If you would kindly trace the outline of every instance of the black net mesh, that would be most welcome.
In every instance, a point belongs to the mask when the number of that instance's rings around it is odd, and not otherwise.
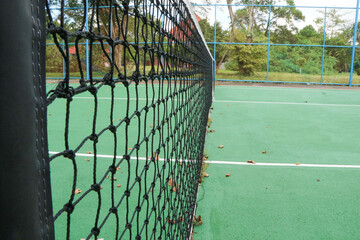
[[[47,78],[60,79],[52,88],[49,84],[47,97],[49,130],[49,149],[57,152],[51,152],[51,174],[55,219],[55,231],[58,239],[98,239],[103,237],[107,239],[187,239],[190,234],[200,176],[209,110],[212,98],[212,59],[187,5],[181,0],[154,0],[132,1],[98,0],[47,0]]]

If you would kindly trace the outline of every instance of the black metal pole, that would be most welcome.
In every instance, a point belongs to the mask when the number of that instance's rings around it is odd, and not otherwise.
[[[45,71],[45,13],[44,0],[7,0],[2,2],[0,9],[0,180],[0,239],[54,239],[51,198],[47,138]]]

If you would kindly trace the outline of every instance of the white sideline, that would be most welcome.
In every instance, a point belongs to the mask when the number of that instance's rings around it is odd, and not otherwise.
[[[322,168],[360,168],[360,165],[342,165],[320,164],[313,164],[291,163],[256,163],[256,164],[244,162],[219,161],[206,160],[205,163],[213,164],[226,165],[232,165],[253,166],[266,166],[287,167],[301,167]],[[97,157],[102,158],[114,158],[112,157],[114,156],[110,155],[97,154]],[[92,157],[93,155],[94,154],[90,154],[76,153],[76,156]],[[49,151],[50,154],[56,154],[59,152]],[[146,160],[146,158],[144,157],[140,157],[137,159],[142,160]],[[123,156],[116,156],[117,160],[123,158]],[[165,161],[165,159],[161,158],[160,157],[159,161]],[[137,158],[135,157],[131,157],[131,159],[136,160]],[[184,161],[188,161],[190,160],[186,160]]]
[[[348,104],[330,104],[312,103],[305,103],[287,102],[271,102],[253,101],[236,101],[220,100],[216,100],[213,102],[226,103],[236,103],[255,104],[269,104],[288,105],[298,105],[317,106],[325,106],[344,107],[360,107],[360,105]]]
[[[317,106],[324,106],[343,107],[360,107],[360,105],[348,104],[331,104],[311,103],[306,103],[286,102],[273,102],[253,101],[242,101],[222,100],[214,100],[215,103],[235,103],[254,104],[268,104],[287,105],[298,105]],[[95,98],[91,97],[74,97],[74,99],[88,99],[92,100]],[[109,97],[98,97],[98,100],[111,100],[111,98]],[[127,98],[114,98],[114,100],[127,100]],[[141,101],[146,101],[146,98],[137,98]],[[134,101],[138,100],[135,98],[129,98],[129,100],[134,100]]]

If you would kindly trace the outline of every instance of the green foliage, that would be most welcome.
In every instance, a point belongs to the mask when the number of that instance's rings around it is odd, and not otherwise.
[[[208,19],[203,19],[199,21],[199,24],[202,30],[206,42],[214,42],[214,35],[215,29],[213,25],[211,26],[207,20]],[[220,23],[218,21],[216,24],[216,41],[219,42],[228,42],[229,40],[229,32],[224,30]],[[217,45],[216,48],[216,60],[218,64],[227,49],[227,45]],[[208,46],[210,51],[213,56],[214,54],[214,45],[212,44]],[[226,62],[227,58],[225,58]]]
[[[287,47],[272,47],[270,54],[270,64],[272,72],[279,72],[300,73],[301,68],[301,73],[308,74],[321,74],[322,58],[322,48]],[[334,67],[337,62],[337,58],[325,54],[324,65],[324,74],[331,74],[335,73]]]

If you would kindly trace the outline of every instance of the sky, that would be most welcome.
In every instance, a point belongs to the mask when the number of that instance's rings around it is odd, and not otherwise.
[[[355,8],[358,0],[295,0],[295,6],[305,6],[338,7],[348,7]],[[314,25],[314,19],[320,17],[324,17],[324,14],[322,14],[318,11],[324,11],[324,8],[313,9],[303,8],[299,8],[305,16],[305,21],[296,23],[296,26],[300,29],[308,25]],[[220,22],[222,26],[230,26],[230,20],[227,8],[225,7],[217,7],[217,21],[221,21]],[[355,18],[355,10],[338,10],[344,17],[347,21],[354,22]],[[214,13],[214,7],[209,8],[208,14],[201,17],[206,16],[210,23],[213,25],[215,20]],[[213,3],[226,4],[226,0],[209,0]],[[200,16],[203,11],[195,8],[195,11],[200,12]],[[233,1],[236,2],[236,0]]]

